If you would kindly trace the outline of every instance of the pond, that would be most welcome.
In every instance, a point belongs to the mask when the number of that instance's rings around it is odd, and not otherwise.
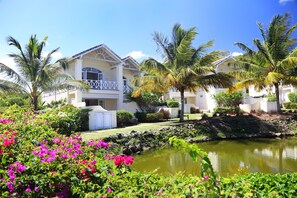
[[[218,141],[198,143],[198,146],[208,152],[208,155],[212,163],[214,170],[221,176],[228,176],[236,174],[242,174],[255,172],[270,173],[280,173],[297,172],[297,136],[284,139],[268,139],[238,140]],[[169,176],[179,172],[188,175],[190,174],[200,176],[200,162],[193,162],[190,156],[172,148],[165,148],[153,151],[149,151],[135,157],[134,163],[132,169],[143,172],[151,171],[155,171],[160,174]]]

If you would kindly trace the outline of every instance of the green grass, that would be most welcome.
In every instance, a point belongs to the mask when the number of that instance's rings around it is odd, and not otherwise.
[[[102,138],[117,134],[118,133],[128,134],[132,131],[138,131],[142,132],[150,130],[152,131],[156,131],[167,127],[179,125],[179,118],[174,118],[165,122],[147,123],[141,123],[137,125],[125,127],[123,128],[118,128],[102,130],[101,130],[82,132],[81,135],[84,141],[88,141],[92,139],[102,139]],[[185,114],[185,121],[187,121],[188,119],[187,115],[189,116],[189,120],[199,120],[201,119],[202,114]],[[206,114],[210,117],[212,117],[212,114]]]
[[[93,139],[100,139],[108,136],[117,134],[118,133],[128,134],[133,130],[142,132],[146,131],[151,130],[153,131],[172,126],[178,125],[179,123],[175,121],[170,120],[170,121],[163,122],[149,123],[141,123],[137,125],[125,127],[123,128],[116,128],[112,129],[100,130],[84,132],[81,133],[83,140],[87,141]]]

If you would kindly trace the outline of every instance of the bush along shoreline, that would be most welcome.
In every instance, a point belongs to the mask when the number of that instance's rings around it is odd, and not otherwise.
[[[103,141],[112,142],[122,147],[123,154],[139,154],[144,151],[167,146],[169,138],[173,136],[184,139],[191,143],[217,140],[232,139],[255,138],[268,138],[292,136],[297,134],[297,116],[293,115],[284,116],[280,118],[272,118],[262,119],[255,115],[243,115],[234,117],[230,116],[207,118],[197,121],[193,121],[185,123],[179,126],[169,127],[161,129],[158,131],[147,131],[143,132],[133,131],[129,134],[118,133],[114,135],[104,138]]]

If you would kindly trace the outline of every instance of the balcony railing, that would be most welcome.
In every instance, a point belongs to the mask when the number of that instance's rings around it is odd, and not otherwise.
[[[88,83],[91,89],[102,90],[116,90],[114,91],[118,90],[118,82],[114,81],[108,81],[96,80],[84,79],[84,81]]]
[[[128,85],[124,85],[123,89],[123,93],[128,93],[133,91]]]

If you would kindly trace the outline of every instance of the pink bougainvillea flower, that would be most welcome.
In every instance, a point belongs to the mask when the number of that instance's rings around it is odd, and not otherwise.
[[[0,150],[0,154],[1,156],[4,152],[4,150]]]
[[[204,179],[204,181],[207,181],[209,178],[209,176],[205,176]]]
[[[158,191],[157,196],[161,196],[163,192],[163,189],[162,188]]]
[[[111,193],[112,191],[113,190],[109,187],[108,186],[107,193]]]
[[[28,186],[25,191],[29,193],[30,191],[31,193],[31,189],[28,187],[30,186]]]
[[[127,165],[132,165],[133,164],[134,158],[133,156],[125,156],[124,159],[124,164]]]
[[[119,166],[121,166],[124,160],[122,156],[116,156],[114,159],[114,165]]]

